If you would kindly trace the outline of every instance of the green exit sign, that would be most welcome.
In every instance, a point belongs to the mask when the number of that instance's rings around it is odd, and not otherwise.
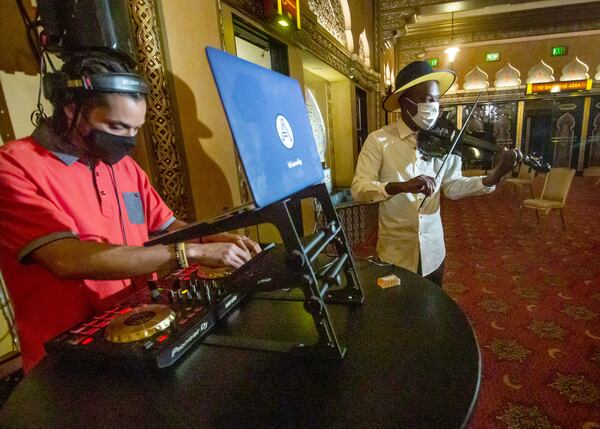
[[[555,46],[553,47],[552,48],[551,55],[554,56],[562,56],[566,55],[567,51],[567,47],[565,46]]]
[[[428,60],[428,61],[432,68],[433,67],[437,67],[438,65],[438,58],[432,58]]]
[[[489,52],[491,53],[486,53],[485,61],[488,62],[495,62],[500,61],[500,53],[496,52]]]

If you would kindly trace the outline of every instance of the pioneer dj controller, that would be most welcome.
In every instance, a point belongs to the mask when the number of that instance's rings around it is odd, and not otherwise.
[[[268,292],[310,285],[310,278],[302,268],[304,259],[298,257],[300,253],[287,251],[285,246],[271,244],[236,271],[214,270],[194,265],[174,273],[162,280],[148,282],[147,287],[130,296],[122,303],[70,329],[45,344],[47,352],[67,359],[122,363],[144,363],[154,367],[163,368],[172,365],[189,349],[213,330],[217,323],[255,292]],[[336,277],[347,258],[338,258],[336,263],[327,264],[328,268],[318,275],[323,281]],[[317,296],[310,296],[305,308],[316,310],[314,316],[320,321],[326,313],[321,306],[314,306]],[[329,343],[324,342],[326,350],[330,351]],[[319,329],[323,322],[316,322]]]
[[[189,269],[180,271],[159,282],[149,281],[148,287],[129,297],[122,303],[76,326],[45,344],[48,353],[76,360],[113,361],[119,363],[143,363],[154,367],[163,368],[172,365],[194,344],[210,332],[217,322],[238,306],[245,296],[243,292],[228,293],[221,281],[230,273],[224,272],[205,272],[195,265]]]

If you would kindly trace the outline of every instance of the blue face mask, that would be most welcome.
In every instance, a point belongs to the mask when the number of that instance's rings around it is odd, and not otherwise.
[[[92,130],[87,136],[86,141],[90,156],[111,165],[116,163],[131,152],[136,147],[136,136],[120,136],[108,133],[104,131],[94,128]]]

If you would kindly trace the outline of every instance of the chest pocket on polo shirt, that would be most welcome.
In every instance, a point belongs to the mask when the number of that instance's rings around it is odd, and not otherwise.
[[[125,203],[126,210],[129,221],[133,224],[144,224],[145,220],[143,206],[139,192],[123,192],[123,199]]]

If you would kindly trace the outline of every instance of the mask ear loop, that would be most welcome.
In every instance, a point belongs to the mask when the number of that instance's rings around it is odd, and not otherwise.
[[[418,107],[418,103],[414,102],[413,100],[406,96],[405,99],[409,101],[414,105]]]
[[[82,100],[74,100],[75,107],[74,112],[71,123],[67,130],[63,133],[62,138],[68,142],[68,137],[76,128],[77,123],[80,117],[83,117],[82,113],[83,105]],[[82,152],[79,152],[81,156],[87,157],[91,167],[93,164],[93,157],[90,152],[89,148],[86,143],[82,149]],[[85,140],[85,136],[82,135],[80,131],[78,131],[81,137]]]
[[[75,129],[80,116],[81,115],[82,105],[81,101],[76,101],[75,103],[75,107],[74,112],[71,123],[68,129],[67,129],[63,135],[63,138],[67,139]],[[88,154],[88,149],[86,145],[84,152],[84,153]]]

